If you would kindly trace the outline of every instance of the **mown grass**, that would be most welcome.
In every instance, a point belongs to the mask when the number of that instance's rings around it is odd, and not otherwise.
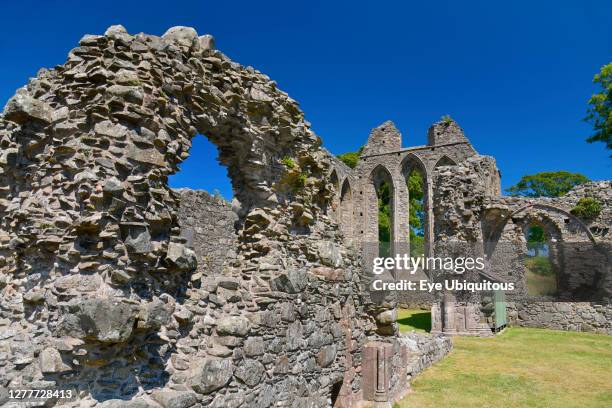
[[[557,287],[556,276],[552,275],[553,276],[539,275],[534,273],[528,269],[526,271],[526,276],[528,292],[529,296],[549,296],[557,294]]]
[[[399,325],[400,332],[405,332],[414,330],[418,332],[429,332],[431,329],[431,312],[424,310],[417,310],[399,309],[398,314],[397,321]]]
[[[478,338],[458,337],[453,339],[454,349],[450,355],[420,375],[413,381],[411,394],[395,406],[405,408],[454,407],[485,408],[493,407],[506,408],[542,407],[583,408],[612,408],[612,336],[538,329],[510,328],[494,338]],[[424,320],[423,311],[401,311],[399,321],[403,330],[413,330],[406,325]]]

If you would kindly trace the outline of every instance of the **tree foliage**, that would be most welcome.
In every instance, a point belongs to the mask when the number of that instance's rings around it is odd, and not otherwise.
[[[364,147],[365,146],[361,146],[356,152],[347,152],[342,154],[338,154],[337,157],[349,167],[351,168],[355,168],[359,160],[359,158],[363,151]]]
[[[407,185],[409,193],[409,227],[410,251],[412,256],[419,256],[424,254],[424,228],[425,224],[424,201],[424,185],[422,175],[416,171],[412,171],[407,178]]]
[[[578,173],[572,173],[565,171],[559,171],[555,172],[544,172],[523,176],[517,184],[505,190],[511,195],[516,196],[539,197],[559,197],[564,195],[576,186],[589,181],[587,177]]]
[[[424,252],[424,199],[423,180],[421,175],[417,172],[412,172],[406,180],[409,192],[409,227],[410,251],[413,256],[421,256]],[[389,183],[385,181],[377,188],[378,206],[379,240],[381,243],[381,255],[386,249],[391,240],[392,214],[391,213],[391,188]]]
[[[527,235],[527,239],[528,243],[533,244],[538,244],[545,243],[546,241],[546,235],[543,227],[539,225],[535,225],[530,227]]]
[[[600,92],[592,95],[588,102],[589,106],[585,120],[593,125],[594,133],[586,141],[590,143],[597,142],[601,142],[605,143],[607,149],[612,149],[612,61],[601,68],[600,72],[594,76],[593,82],[601,87]]]
[[[387,181],[383,181],[377,189],[378,207],[378,222],[379,256],[390,256],[392,216],[391,211],[391,186]]]
[[[543,227],[539,225],[530,226],[527,232],[527,246],[529,250],[533,250],[535,252],[535,256],[540,256],[540,255],[546,247],[547,238]]]
[[[602,209],[602,205],[597,199],[590,197],[582,197],[578,202],[574,208],[571,211],[572,214],[585,220],[591,220],[597,217],[601,213]]]

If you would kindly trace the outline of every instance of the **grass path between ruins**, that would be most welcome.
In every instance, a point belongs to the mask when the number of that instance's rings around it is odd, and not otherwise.
[[[410,408],[448,407],[491,408],[522,408],[527,407],[558,408],[586,408],[595,407],[612,408],[612,336],[525,328],[509,328],[496,337],[487,339],[462,337],[454,338],[454,349],[449,356],[428,369],[413,381],[411,394],[393,407]],[[423,311],[401,311],[398,320],[402,331],[413,330],[423,331],[428,329]]]

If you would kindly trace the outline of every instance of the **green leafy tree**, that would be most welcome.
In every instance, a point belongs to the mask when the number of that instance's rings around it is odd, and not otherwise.
[[[359,158],[363,151],[364,147],[362,146],[355,152],[349,152],[337,155],[337,157],[349,167],[351,168],[355,168],[359,160]]]
[[[605,143],[607,149],[612,149],[612,61],[601,68],[600,72],[594,76],[593,82],[601,87],[600,92],[592,95],[588,102],[589,106],[585,120],[593,125],[594,133],[586,141],[590,143],[597,142],[601,142]]]
[[[407,179],[410,199],[409,204],[409,223],[410,251],[413,256],[421,256],[424,252],[424,201],[423,180],[421,176],[418,172],[412,172]],[[381,256],[385,256],[389,255],[391,239],[391,227],[392,223],[391,204],[391,193],[390,184],[385,181],[377,188],[379,234],[380,252]]]
[[[565,171],[559,171],[555,172],[544,172],[523,176],[517,184],[505,190],[511,195],[516,196],[539,197],[559,197],[564,195],[576,186],[589,181],[587,177],[578,173],[572,173]]]
[[[424,252],[424,222],[425,218],[424,207],[424,196],[423,179],[420,173],[412,171],[407,179],[407,183],[409,194],[409,222],[410,252],[412,256],[421,256]]]
[[[540,256],[541,251],[545,248],[546,242],[546,235],[543,227],[539,225],[534,225],[529,228],[527,235],[527,241],[528,249],[533,249],[535,253],[535,256]]]
[[[391,205],[391,190],[390,185],[387,181],[382,182],[377,190],[378,206],[378,217],[379,251],[380,256],[390,256],[391,240],[391,226],[392,222]]]
[[[602,210],[602,204],[596,199],[592,197],[582,197],[578,202],[574,208],[571,211],[572,214],[585,220],[591,220],[598,217]]]

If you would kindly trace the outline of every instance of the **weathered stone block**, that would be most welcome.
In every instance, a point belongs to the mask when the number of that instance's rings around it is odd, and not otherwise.
[[[258,356],[264,354],[265,349],[264,346],[264,340],[260,337],[250,337],[246,339],[243,348],[246,356],[251,357]]]
[[[228,316],[230,317],[225,317],[217,321],[217,334],[221,335],[225,335],[242,337],[246,336],[250,329],[251,325],[249,321],[246,317],[240,316]]]
[[[40,363],[41,372],[45,374],[51,374],[64,372],[72,370],[70,366],[63,363],[61,356],[58,350],[54,348],[45,348],[41,353],[39,357]]]
[[[123,223],[122,227],[127,229],[127,235],[124,242],[127,248],[131,253],[140,254],[147,253],[152,250],[151,237],[147,225],[143,223]]]
[[[306,287],[308,282],[305,273],[300,271],[290,270],[287,274],[282,274],[275,278],[271,282],[271,288],[277,291],[289,293],[297,293],[302,291]]]
[[[182,244],[171,242],[168,247],[167,255],[166,256],[166,260],[170,265],[174,267],[179,271],[187,271],[194,270],[197,265],[197,261],[196,256],[194,251],[188,248]]]
[[[228,383],[232,376],[234,371],[234,366],[231,359],[220,359],[208,358],[203,361],[198,361],[195,367],[191,370],[191,374],[188,383],[195,391],[201,394],[208,394],[223,387]]]
[[[336,268],[340,267],[342,264],[342,257],[340,253],[340,249],[338,245],[332,242],[327,241],[317,243],[317,249],[319,257],[321,261],[324,265]]]
[[[65,307],[70,314],[65,315],[63,320],[59,326],[59,332],[65,335],[78,338],[84,338],[98,341],[106,343],[123,342],[130,338],[134,325],[137,313],[134,306],[116,300],[105,298],[90,298],[92,299],[74,300]]]
[[[159,329],[161,326],[169,323],[172,313],[171,306],[158,299],[154,299],[153,301],[147,303],[141,307],[138,316],[138,328],[145,329]]]
[[[191,27],[180,26],[170,27],[162,36],[162,39],[169,43],[175,44],[179,47],[189,50],[198,42],[198,35],[195,29]]]
[[[335,345],[329,345],[321,348],[321,350],[317,353],[316,360],[318,365],[322,367],[327,367],[332,364],[335,359],[337,350]]]
[[[48,123],[52,122],[52,116],[53,110],[49,105],[42,101],[36,99],[30,95],[24,88],[18,90],[16,94],[7,103],[3,112],[5,118],[20,124],[32,119]]]
[[[163,391],[155,391],[151,394],[151,398],[165,408],[188,408],[194,406],[197,402],[197,398],[195,393],[187,391]]]
[[[238,367],[235,373],[235,376],[242,381],[249,387],[253,387],[263,381],[263,377],[265,372],[265,368],[259,361],[251,359],[247,359],[242,362]]]

